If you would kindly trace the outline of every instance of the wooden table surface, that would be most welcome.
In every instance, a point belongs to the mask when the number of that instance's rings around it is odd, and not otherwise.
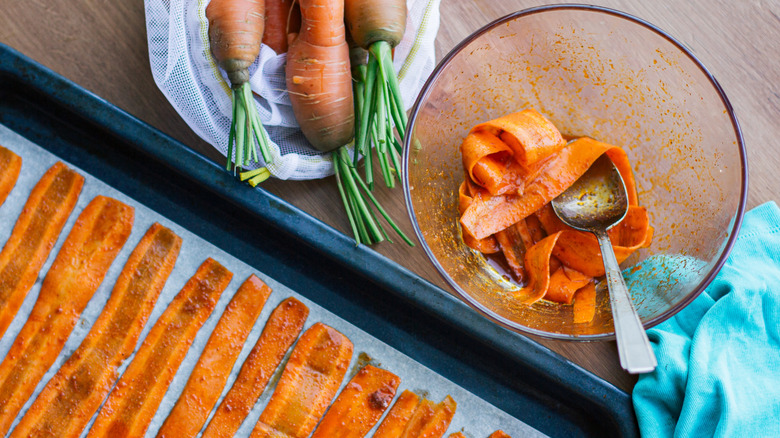
[[[154,84],[149,65],[143,1],[84,0],[76,2],[45,0],[0,0],[0,40],[220,163],[224,158],[189,129]],[[644,19],[660,27],[688,46],[720,82],[736,111],[747,144],[750,169],[749,208],[773,199],[780,185],[780,154],[775,153],[780,133],[780,2],[773,0],[728,1],[724,0],[592,0],[596,4],[620,10]],[[510,12],[557,1],[500,0],[442,0],[440,30],[436,41],[437,61],[471,32],[493,20]],[[334,178],[300,182],[272,180],[264,184],[265,188],[340,230],[348,232],[348,224],[341,208]],[[620,370],[614,342],[578,343],[538,340],[543,344],[623,389],[630,391],[636,379]],[[375,249],[448,290],[420,248],[409,248],[402,244],[380,244]],[[408,234],[413,234],[399,188],[391,192],[380,190],[379,199]]]

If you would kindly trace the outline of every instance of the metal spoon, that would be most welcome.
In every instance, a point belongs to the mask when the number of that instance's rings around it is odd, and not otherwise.
[[[557,216],[566,224],[576,229],[594,233],[598,240],[605,268],[621,367],[632,374],[646,373],[655,370],[657,362],[642,324],[634,308],[618,264],[607,230],[621,221],[627,215],[628,205],[626,189],[622,177],[608,156],[604,154],[594,162],[587,172],[580,177],[574,184],[552,201],[553,208]]]

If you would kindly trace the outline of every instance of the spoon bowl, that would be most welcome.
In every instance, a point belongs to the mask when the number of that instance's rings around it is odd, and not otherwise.
[[[630,373],[634,374],[651,372],[655,369],[657,362],[643,326],[633,305],[617,261],[607,231],[622,220],[628,212],[628,199],[625,184],[620,174],[608,156],[604,154],[595,161],[588,170],[572,185],[552,201],[552,207],[558,217],[566,224],[576,229],[593,233],[598,240],[604,264],[621,367]]]

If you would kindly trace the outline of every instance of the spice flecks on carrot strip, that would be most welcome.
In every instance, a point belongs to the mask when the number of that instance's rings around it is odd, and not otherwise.
[[[169,437],[196,436],[203,426],[222,391],[229,375],[249,333],[262,310],[271,292],[270,288],[255,275],[251,275],[239,288],[227,306],[211,335],[181,395],[158,433],[156,437]]]
[[[101,283],[108,269],[130,234],[135,213],[132,208],[114,199],[98,196],[82,212],[59,252],[43,283],[37,300],[27,320],[0,366],[0,436],[5,435],[13,420],[32,393],[40,380],[55,360],[78,320],[81,313]]]
[[[430,400],[423,400],[418,407],[409,423],[401,436],[403,438],[439,438],[444,435],[451,422],[456,410],[456,402],[448,395],[443,401],[435,405]]]
[[[350,363],[353,350],[352,342],[339,332],[319,321],[305,332],[294,349],[274,392],[263,412],[251,436],[253,438],[286,436],[294,438],[307,438],[314,428],[338,389]]]
[[[414,414],[420,402],[419,396],[408,390],[404,390],[388,413],[373,436],[375,438],[397,438],[402,434],[408,423]]]
[[[27,294],[37,279],[40,271],[61,232],[77,201],[85,179],[58,161],[42,177],[32,190],[28,198],[8,240],[0,253],[0,337],[3,335],[21,306]]]
[[[312,438],[363,438],[379,419],[384,411],[388,408],[400,383],[400,378],[388,371],[368,365],[358,372],[345,387],[319,424]]]
[[[243,365],[233,385],[219,406],[203,434],[203,438],[233,437],[265,388],[269,380],[300,333],[309,313],[309,309],[297,299],[291,297],[284,300],[272,312],[258,340]]]
[[[169,385],[201,326],[212,312],[220,296],[232,278],[232,273],[210,257],[201,264],[194,276],[189,280],[168,306],[147,335],[138,351],[101,409],[87,437],[130,437],[143,436],[151,421]]]
[[[11,437],[53,436],[77,438],[111,389],[117,377],[117,368],[133,351],[143,328],[175,264],[182,242],[181,238],[156,222],[149,229],[133,251],[118,278],[108,301],[86,337],[78,348],[51,379],[12,433]]]
[[[2,205],[15,185],[21,169],[22,159],[18,155],[6,148],[0,146],[0,205]]]

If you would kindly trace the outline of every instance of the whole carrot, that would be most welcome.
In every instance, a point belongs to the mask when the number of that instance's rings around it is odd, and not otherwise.
[[[296,35],[292,35],[287,57],[286,73],[287,87],[295,116],[307,140],[317,149],[324,152],[332,151],[348,143],[354,136],[354,114],[351,76],[349,62],[349,50],[346,42],[344,20],[344,2],[339,0],[300,0],[302,21],[301,32]]]
[[[288,33],[298,33],[300,26],[300,12],[294,13],[293,8],[296,0],[266,0],[265,5],[266,9],[265,20],[265,30],[262,41],[263,43],[271,48],[278,54],[287,52],[288,46]]]
[[[345,0],[345,17],[349,32],[356,44],[369,52],[369,56],[363,90],[364,96],[356,132],[355,151],[370,159],[371,153],[370,142],[373,142],[377,151],[377,157],[382,169],[386,185],[392,188],[395,184],[395,176],[400,174],[399,156],[402,147],[393,134],[393,122],[402,140],[406,129],[407,118],[392,60],[392,50],[402,39],[405,30],[407,10],[405,0]],[[372,184],[371,176],[367,174],[368,184]]]
[[[265,164],[272,161],[268,147],[269,140],[258,115],[249,83],[249,68],[258,56],[265,26],[265,0],[212,0],[206,8],[206,14],[209,24],[209,37],[211,51],[218,63],[227,73],[232,87],[233,115],[228,143],[227,170],[234,161],[236,167],[244,167],[253,161],[258,162],[257,150],[254,145],[256,139]]]

